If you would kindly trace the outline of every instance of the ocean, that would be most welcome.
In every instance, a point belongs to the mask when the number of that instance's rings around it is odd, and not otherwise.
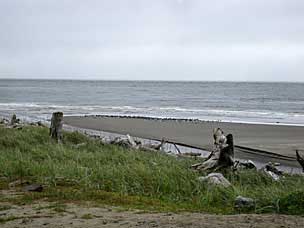
[[[0,116],[10,117],[14,112],[20,118],[26,121],[49,120],[53,111],[63,111],[65,115],[110,115],[186,119],[193,119],[234,122],[278,124],[304,125],[304,83],[273,83],[251,82],[176,82],[154,81],[84,81],[62,80],[2,80],[0,82]]]

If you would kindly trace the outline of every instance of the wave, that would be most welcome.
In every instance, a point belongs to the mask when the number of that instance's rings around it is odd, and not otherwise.
[[[7,116],[15,113],[27,120],[48,120],[50,117],[52,112],[59,111],[63,111],[67,115],[106,115],[129,116],[136,116],[162,118],[191,119],[232,122],[261,123],[276,123],[287,124],[304,125],[304,113],[295,112],[297,113],[278,112],[267,110],[240,110],[218,109],[211,109],[190,108],[174,106],[164,106],[160,107],[156,106],[144,107],[146,106],[139,107],[127,105],[119,106],[85,105],[68,105],[41,103],[0,103],[0,115]]]

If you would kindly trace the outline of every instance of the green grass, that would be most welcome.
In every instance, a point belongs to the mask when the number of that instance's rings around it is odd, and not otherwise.
[[[5,218],[1,217],[0,220],[0,224],[3,223],[4,223],[15,220],[20,219],[20,217],[10,216],[8,217],[3,217]]]
[[[85,215],[81,216],[81,219],[92,219],[95,217],[91,214],[83,214]]]
[[[91,201],[97,204],[118,205],[127,208],[137,208],[156,211],[198,211],[231,214],[241,212],[234,209],[234,198],[239,195],[256,199],[256,207],[245,212],[269,212],[304,215],[304,178],[300,176],[287,176],[279,182],[274,182],[266,176],[255,171],[246,171],[238,173],[228,173],[224,175],[232,182],[233,187],[224,189],[197,182],[198,176],[203,175],[189,169],[190,165],[197,162],[190,159],[183,159],[164,154],[130,150],[111,145],[104,145],[79,133],[69,133],[65,132],[63,144],[58,144],[49,138],[47,128],[33,127],[26,127],[21,130],[0,128],[0,188],[5,189],[9,182],[21,178],[45,185],[45,190],[41,193],[27,193],[15,202],[29,203],[35,200],[46,198],[51,201],[62,201],[66,202],[73,201]]]
[[[12,208],[12,206],[8,205],[0,205],[0,211],[8,210]]]

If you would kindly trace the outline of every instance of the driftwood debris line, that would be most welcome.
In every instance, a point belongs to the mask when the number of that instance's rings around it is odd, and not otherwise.
[[[237,145],[235,145],[235,148],[240,149],[242,152],[252,154],[258,154],[263,155],[269,157],[283,159],[281,160],[295,161],[296,159],[296,158],[288,156],[275,153],[263,150],[251,148],[250,147],[246,147]]]
[[[185,149],[185,153],[189,152],[188,155],[191,156],[190,153],[195,153],[195,156],[197,156],[197,153],[192,151],[190,152],[188,151],[192,149],[195,150],[199,150],[201,154],[205,157],[207,157],[208,156],[210,152],[200,147],[188,145],[188,144],[176,142],[162,138],[163,139],[155,138],[143,138],[136,136],[134,136],[135,138],[144,142],[152,141],[157,142],[155,143],[165,141],[167,145],[166,147],[172,146],[176,149],[176,154],[180,154],[178,153],[184,154],[184,149]],[[65,130],[72,131],[78,131],[88,135],[95,136],[104,140],[108,138],[108,141],[111,141],[116,138],[122,138],[126,137],[126,135],[118,133],[105,131],[95,130],[83,128],[76,127],[69,125],[64,125]],[[168,150],[165,151],[169,153],[173,151]],[[180,147],[184,147],[184,148],[180,148]]]
[[[269,157],[276,158],[289,161],[296,161],[296,159],[297,158],[284,155],[282,155],[275,153],[263,150],[247,147],[244,146],[234,145],[235,149],[241,150],[243,153],[254,154],[258,154]],[[181,146],[199,150],[209,151],[211,149],[202,147],[186,144],[186,143],[177,142],[170,140],[166,140],[167,143],[169,143]],[[154,138],[150,138],[147,140],[161,141],[160,139]]]
[[[299,155],[299,151],[297,150],[296,149],[296,154],[298,163],[300,164],[303,170],[304,173],[304,158],[303,158]]]
[[[263,160],[259,160],[255,161],[256,165],[261,168],[264,163],[264,160],[267,160],[267,157],[270,158],[281,160],[276,162],[282,163],[282,167],[287,167],[283,169],[285,169],[289,172],[295,172],[296,169],[299,174],[302,170],[298,169],[293,165],[288,164],[284,164],[284,161],[288,162],[292,162],[294,164],[298,163],[295,158],[289,157],[285,158],[284,156],[282,157],[278,154],[273,153],[269,152],[271,154],[266,153],[260,150],[256,150],[252,148],[242,147],[234,144],[235,148],[236,159],[240,159],[241,161],[245,161],[249,159],[254,159],[252,158],[245,158],[243,159],[239,157],[239,153],[255,155],[259,155],[265,158]],[[164,151],[168,153],[172,152],[175,154],[179,155],[178,151],[176,150],[175,146],[177,146],[182,153],[182,155],[188,152],[192,153],[193,152],[201,152],[201,156],[198,157],[207,158],[210,154],[210,148],[206,148],[198,146],[191,145],[181,142],[176,142],[172,140],[165,139],[167,144],[165,147],[167,149]],[[75,131],[79,131],[84,133],[88,133],[91,135],[97,135],[101,138],[108,138],[110,139],[116,137],[124,137],[125,135],[120,133],[108,132],[97,130],[88,129],[70,126],[71,125],[65,125],[65,130]],[[162,139],[158,138],[143,138],[135,136],[137,138],[144,141],[149,141],[149,140],[157,142],[161,142]],[[171,146],[175,150],[174,152],[170,150]],[[293,168],[287,168],[291,166]]]
[[[171,140],[167,140],[166,138],[166,143],[169,143],[175,145],[186,147],[194,149],[208,151],[208,149],[202,147],[191,145],[185,143],[173,141]],[[161,141],[160,139],[156,138],[144,138],[148,140]]]
[[[181,152],[179,148],[178,149],[177,145],[173,143],[174,147],[175,147],[179,154],[181,154]]]
[[[184,156],[182,155],[191,156],[193,155],[187,155],[187,152],[193,153],[198,152],[202,153],[200,157],[205,159],[209,157],[212,153],[210,153],[210,149],[206,149],[202,147],[189,145],[185,143],[175,142],[172,140],[165,140],[167,144],[164,148],[167,148],[163,151],[173,155],[173,153],[178,156]],[[78,131],[90,136],[104,140],[110,141],[118,137],[126,138],[126,135],[118,133],[89,129],[71,126],[72,125],[64,125],[65,130],[70,131]],[[238,157],[238,153],[242,153],[247,152],[240,149],[235,146],[236,157],[240,162],[245,163],[252,159],[253,159],[257,168],[261,168],[265,166],[268,154],[260,153],[259,154],[259,150],[256,154],[254,149],[250,148],[253,151],[248,151],[248,154],[260,155],[265,158],[262,160],[254,160],[254,158],[242,158]],[[280,168],[289,173],[301,173],[302,171],[301,169],[290,164],[287,164],[288,160],[286,159],[282,159],[279,157],[274,157],[277,159],[282,161],[276,161],[281,164]],[[136,140],[140,140],[143,142],[147,142],[152,141],[156,142],[160,142],[164,139],[154,138],[143,138],[135,136]],[[171,151],[172,146],[176,150],[174,144],[179,148],[182,153],[183,154],[179,155],[178,151]],[[297,161],[295,159],[291,161],[293,164],[297,164]],[[197,164],[200,165],[201,163]]]

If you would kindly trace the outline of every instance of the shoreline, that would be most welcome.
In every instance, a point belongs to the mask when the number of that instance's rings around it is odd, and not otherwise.
[[[225,123],[229,124],[232,123],[237,124],[260,125],[281,126],[287,126],[304,127],[304,123],[293,123],[273,122],[265,122],[245,121],[241,121],[233,120],[229,121],[225,120],[213,120],[194,118],[182,118],[170,117],[166,117],[148,116],[140,115],[110,114],[70,114],[72,115],[67,115],[67,117],[75,117],[73,116],[80,117],[92,117],[113,118],[120,118],[141,119],[152,120],[165,121],[169,120],[176,121],[195,122],[199,122],[203,123],[206,122]]]
[[[136,113],[130,114],[119,113],[113,112],[95,112],[87,113],[81,112],[77,113],[76,110],[73,114],[69,111],[65,110],[65,108],[70,106],[64,106],[50,105],[51,108],[55,108],[50,112],[62,111],[68,116],[98,117],[127,118],[137,119],[160,120],[158,121],[167,120],[185,121],[194,122],[213,122],[228,123],[247,124],[260,125],[283,126],[295,126],[304,127],[304,119],[297,121],[286,120],[278,121],[280,120],[273,121],[269,121],[269,119],[265,119],[257,117],[255,118],[246,118],[234,117],[226,118],[223,115],[222,118],[211,118],[211,116],[206,116],[180,117],[172,115],[170,116],[165,116],[160,113],[159,115],[139,114],[141,113],[135,114]],[[38,115],[38,113],[27,114],[20,112],[17,109],[16,111],[0,113],[0,117],[9,118],[11,115],[16,114],[24,121],[34,121],[43,119],[45,122],[50,121],[51,112],[48,116],[44,111],[42,115]],[[34,105],[40,106],[36,104]],[[299,114],[300,116],[304,116]],[[271,113],[268,114],[271,115]]]
[[[67,114],[66,117],[76,117],[109,118],[114,118],[123,119],[121,118],[136,119],[150,120],[161,121],[179,121],[183,122],[208,123],[212,123],[235,124],[240,124],[255,125],[278,126],[304,127],[304,123],[294,123],[272,122],[262,122],[235,120],[214,120],[210,119],[188,118],[165,117],[153,116],[135,115],[115,114]],[[41,121],[45,123],[50,123],[51,118],[51,114],[43,116],[45,118],[32,117],[21,115],[17,112],[13,112],[11,113],[1,113],[0,118],[10,119],[13,114],[17,114],[18,118],[24,122],[30,122]]]

